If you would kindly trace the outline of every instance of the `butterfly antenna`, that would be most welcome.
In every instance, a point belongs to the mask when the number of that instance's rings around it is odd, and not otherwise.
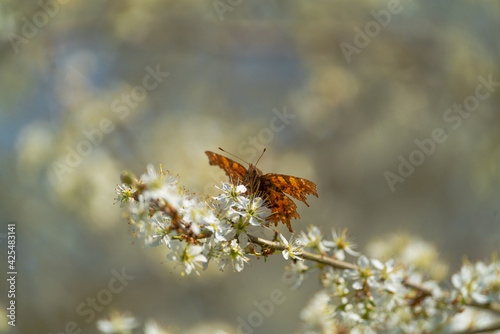
[[[264,148],[260,156],[255,164],[255,167],[257,165],[260,160],[267,149],[268,148]]]
[[[251,165],[248,162],[240,157],[237,156],[225,150],[220,147],[217,148],[224,152],[244,162],[248,165]]]

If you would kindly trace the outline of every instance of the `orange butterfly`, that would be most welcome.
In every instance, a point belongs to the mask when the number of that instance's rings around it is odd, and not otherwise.
[[[315,183],[305,179],[286,175],[272,173],[264,174],[252,164],[250,162],[248,170],[242,165],[226,157],[210,151],[206,151],[210,165],[216,165],[223,169],[230,178],[232,183],[238,182],[247,186],[249,194],[255,194],[266,200],[267,206],[271,209],[272,215],[267,219],[277,225],[279,221],[286,225],[291,232],[294,232],[289,221],[293,218],[299,219],[300,217],[296,210],[297,206],[285,193],[302,202],[309,206],[306,200],[306,195],[311,194],[318,197]]]

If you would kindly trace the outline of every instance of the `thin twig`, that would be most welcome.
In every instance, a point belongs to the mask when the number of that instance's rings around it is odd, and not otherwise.
[[[358,270],[358,266],[350,263],[335,259],[325,256],[319,255],[305,251],[303,251],[301,255],[302,258],[310,260],[327,265],[329,265],[335,268],[345,270]],[[278,250],[283,250],[287,248],[283,244],[248,235],[252,242],[260,245],[272,248]],[[403,284],[408,287],[419,291],[425,296],[431,296],[433,292],[429,289],[417,284],[409,282],[405,280]]]
[[[356,265],[329,257],[325,256],[319,255],[305,251],[303,251],[301,255],[302,258],[310,260],[327,265],[329,265],[335,268],[345,270],[356,270],[360,269]],[[283,250],[287,248],[283,244],[248,235],[250,239],[253,243],[272,248],[278,250]],[[432,295],[432,291],[420,285],[413,283],[409,282],[405,280],[403,284],[408,287],[422,292],[423,295],[428,296]]]
[[[468,306],[478,308],[492,312],[498,315],[500,315],[500,305],[497,303],[493,303],[481,304],[474,302],[469,302],[465,305]]]
[[[358,268],[357,266],[350,263],[331,258],[332,257],[327,257],[304,251],[303,251],[301,255],[302,258],[314,261],[328,265],[338,269],[349,270],[357,270]],[[283,250],[287,248],[283,244],[248,235],[250,239],[253,243],[260,244],[258,245],[269,247],[278,250]]]
[[[403,280],[403,285],[404,285],[409,288],[411,288],[417,290],[421,292],[423,296],[432,296],[432,290],[429,289],[419,284],[414,283],[410,282],[406,279]]]

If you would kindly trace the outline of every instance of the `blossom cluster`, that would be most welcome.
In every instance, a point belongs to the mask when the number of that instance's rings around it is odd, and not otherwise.
[[[452,315],[458,312],[459,308],[446,298],[437,286],[432,287],[433,296],[424,296],[422,292],[405,286],[405,270],[390,260],[384,263],[375,259],[369,259],[365,256],[360,256],[357,261],[357,270],[338,270],[330,267],[323,271],[321,278],[323,289],[319,291],[307,307],[302,311],[303,327],[303,333],[330,333],[336,328],[349,328],[352,333],[377,333],[381,332],[402,333],[412,333],[435,332],[447,326]],[[433,285],[427,283],[424,287],[429,288]]]
[[[426,274],[416,271],[413,263],[400,264],[391,259],[384,262],[374,258],[370,258],[353,250],[353,244],[346,238],[346,229],[340,233],[332,232],[333,241],[323,239],[318,227],[311,226],[307,233],[302,232],[301,238],[305,246],[302,254],[305,258],[309,252],[326,255],[343,261],[346,253],[356,258],[356,265],[349,268],[336,265],[323,266],[330,261],[309,261],[297,262],[288,267],[289,275],[292,288],[297,288],[309,271],[317,270],[323,289],[317,292],[301,313],[303,333],[330,333],[348,328],[351,333],[452,333],[478,327],[492,326],[496,317],[490,314],[500,314],[500,263],[494,258],[489,264],[482,262],[464,264],[460,271],[451,277],[453,288],[445,290],[435,281],[425,279]],[[479,307],[483,312],[470,311],[475,307]]]
[[[128,209],[130,223],[136,236],[144,240],[144,245],[150,247],[165,245],[169,250],[167,260],[174,262],[182,268],[182,274],[200,273],[211,261],[222,270],[231,264],[235,271],[240,272],[249,260],[249,255],[263,255],[257,252],[248,235],[267,236],[274,233],[267,225],[266,219],[271,213],[262,198],[247,194],[247,188],[243,185],[235,185],[224,182],[219,189],[221,193],[218,197],[205,198],[189,193],[179,185],[178,178],[169,175],[161,170],[157,172],[153,166],[148,166],[147,172],[138,179],[128,173],[122,176],[124,183],[118,187],[116,200]],[[299,253],[298,246],[292,245],[289,251],[282,252],[285,258],[292,257]]]
[[[421,279],[401,265],[397,265],[392,259],[385,262],[365,256],[355,251],[351,242],[347,238],[346,229],[339,233],[332,231],[332,240],[324,239],[319,229],[312,225],[307,232],[302,232],[300,238],[305,245],[302,253],[305,258],[310,252],[344,261],[346,255],[356,258],[356,265],[347,266],[348,262],[324,266],[330,261],[306,261],[293,263],[288,269],[292,288],[297,288],[303,281],[308,272],[317,271],[323,288],[312,299],[301,315],[303,321],[302,333],[331,333],[340,328],[349,328],[352,333],[376,333],[385,331],[398,330],[403,333],[434,331],[446,325],[451,315],[456,313],[459,309],[449,296],[445,296],[437,285],[430,282],[423,283],[416,289],[405,285],[408,277],[413,276],[411,281],[420,283]]]
[[[142,239],[147,247],[165,246],[168,250],[167,259],[182,268],[182,275],[198,274],[212,262],[221,270],[231,265],[234,271],[241,272],[252,256],[269,256],[277,252],[291,262],[287,268],[287,281],[292,289],[298,288],[311,273],[318,276],[323,287],[301,313],[303,333],[331,333],[335,330],[349,329],[350,333],[398,333],[451,332],[467,322],[462,314],[469,314],[463,310],[479,305],[482,309],[499,312],[497,307],[500,303],[500,263],[495,259],[489,264],[479,262],[474,265],[467,263],[451,278],[453,289],[443,290],[436,281],[429,280],[410,263],[401,264],[393,260],[382,261],[364,255],[354,250],[354,245],[347,237],[347,230],[332,231],[331,238],[325,238],[319,228],[311,226],[297,236],[293,235],[288,239],[268,225],[268,218],[271,214],[264,199],[248,191],[244,184],[223,183],[218,196],[210,197],[191,194],[179,185],[178,178],[148,166],[146,173],[139,178],[129,173],[122,174],[123,185],[118,186],[116,200],[128,209],[130,223],[136,236]],[[348,256],[352,262],[344,262]]]

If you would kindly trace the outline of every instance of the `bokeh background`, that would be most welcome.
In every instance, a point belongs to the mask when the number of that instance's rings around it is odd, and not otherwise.
[[[499,249],[500,86],[493,86],[491,93],[455,130],[442,118],[447,109],[474,95],[480,76],[500,82],[500,3],[496,1],[400,1],[388,24],[373,30],[367,45],[346,57],[340,45],[354,46],[358,28],[363,32],[375,13],[390,8],[390,1],[282,1],[270,0],[96,1],[34,1],[4,0],[0,6],[0,127],[2,232],[8,222],[17,222],[18,333],[61,333],[71,320],[85,333],[96,333],[95,320],[107,317],[114,310],[130,312],[142,321],[153,317],[163,326],[182,332],[208,332],[209,326],[234,331],[238,317],[247,317],[255,308],[252,302],[268,299],[272,290],[281,289],[287,300],[255,331],[261,333],[290,333],[298,328],[299,314],[319,282],[310,278],[298,292],[288,289],[282,281],[284,261],[279,255],[266,262],[255,259],[241,274],[211,268],[199,277],[182,278],[166,261],[164,248],[143,249],[131,236],[119,205],[114,205],[114,190],[124,169],[141,174],[149,162],[180,175],[180,182],[193,191],[208,192],[225,177],[222,172],[208,165],[204,151],[221,147],[252,162],[265,145],[268,149],[258,166],[264,171],[307,177],[318,184],[319,199],[311,198],[309,208],[299,204],[302,219],[292,224],[297,232],[314,223],[326,232],[347,227],[362,252],[372,240],[391,240],[395,234],[406,234],[433,244],[440,259],[455,271],[465,255],[471,260],[483,260]],[[429,138],[435,128],[445,128],[449,137],[392,192],[383,173],[397,173],[400,155],[407,159],[417,147],[414,141]],[[135,278],[90,320],[76,312],[77,306],[106,288],[114,270],[123,270]],[[140,95],[144,77],[155,68],[168,73],[155,88]],[[103,123],[106,130],[95,144],[85,147],[86,133],[96,133]],[[77,148],[88,153],[80,159],[68,157]],[[1,310],[5,310],[5,285],[2,281]],[[274,119],[285,112],[290,116],[282,121]],[[0,330],[16,332],[3,322]],[[5,250],[5,233],[0,247]],[[1,270],[7,271],[2,257]]]

